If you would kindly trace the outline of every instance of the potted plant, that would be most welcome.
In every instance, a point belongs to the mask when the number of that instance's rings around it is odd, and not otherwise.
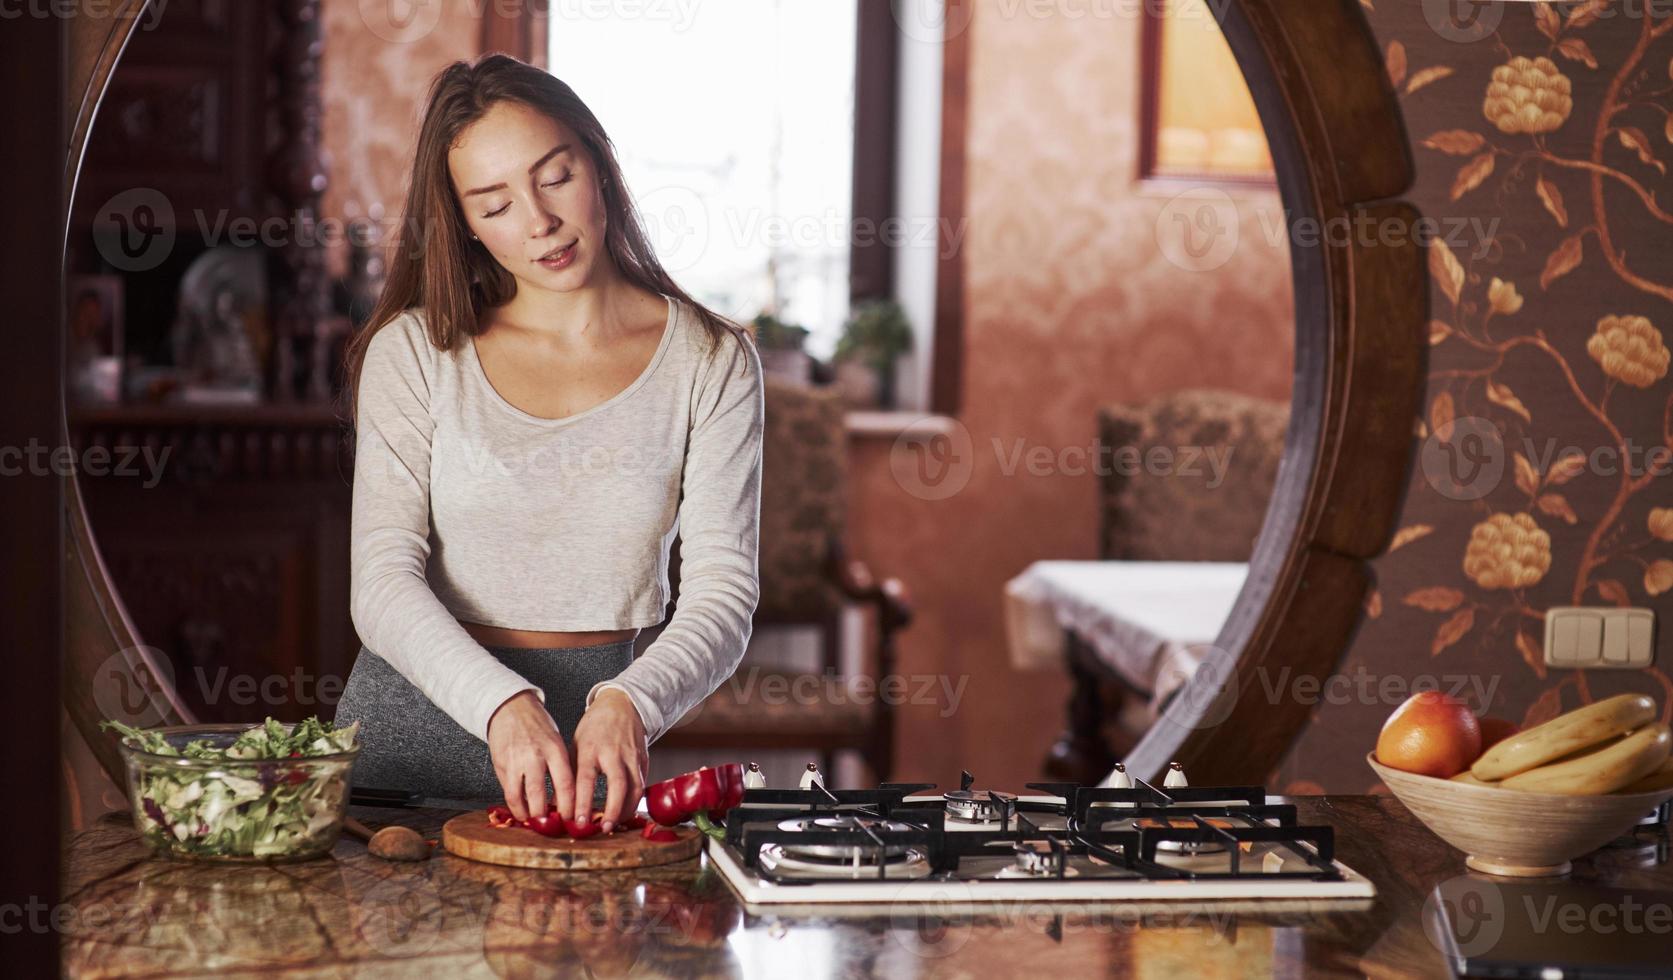
[[[802,349],[809,332],[806,328],[784,322],[770,312],[763,312],[753,320],[751,326],[762,361],[763,370],[769,374],[804,384],[809,382],[811,374],[811,357]]]
[[[851,379],[854,368],[859,368],[871,375],[862,382],[867,390],[875,391],[875,397],[863,399],[885,408],[893,408],[895,400],[895,365],[898,358],[912,348],[912,337],[910,324],[903,308],[894,299],[872,299],[855,304],[834,352],[840,375],[847,364]]]

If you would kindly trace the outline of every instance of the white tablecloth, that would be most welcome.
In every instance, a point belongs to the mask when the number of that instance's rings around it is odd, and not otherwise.
[[[1098,657],[1138,690],[1150,693],[1153,709],[1190,677],[1226,621],[1247,576],[1247,563],[1132,561],[1036,561],[1005,586],[1005,619],[1012,664],[1020,670],[1063,669],[1066,630],[1071,630],[1095,651]]]

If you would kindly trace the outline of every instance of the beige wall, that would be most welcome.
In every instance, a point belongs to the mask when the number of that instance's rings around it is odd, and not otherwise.
[[[438,11],[440,19],[426,29],[400,33],[381,23],[367,23],[361,9],[379,10],[389,5],[359,3],[355,0],[324,0],[323,124],[329,183],[322,202],[321,217],[342,222],[371,213],[380,204],[385,222],[397,222],[404,201],[419,118],[431,79],[454,60],[475,58],[480,51],[480,20],[471,13],[480,5],[451,3],[417,6]],[[331,257],[333,275],[346,273],[347,249],[335,248]]]
[[[1240,194],[1240,244],[1225,266],[1193,272],[1163,258],[1155,229],[1171,194],[1143,193],[1136,187],[1139,24],[1134,18],[1004,18],[1004,10],[1031,8],[992,0],[978,4],[972,25],[967,182],[965,424],[976,452],[969,484],[950,500],[922,501],[901,488],[889,471],[890,440],[864,442],[856,451],[855,549],[880,573],[901,577],[912,591],[919,618],[902,637],[902,672],[968,680],[957,711],[943,719],[948,702],[906,706],[898,741],[899,779],[918,776],[947,785],[967,766],[987,785],[1017,786],[1039,776],[1042,758],[1063,723],[1064,677],[1016,673],[1007,662],[1000,601],[1003,584],[1035,560],[1097,558],[1095,476],[1004,474],[990,441],[1061,449],[1093,445],[1095,409],[1102,403],[1141,400],[1182,387],[1223,387],[1269,397],[1289,397],[1294,312],[1287,253],[1257,232],[1278,210],[1275,190]]]

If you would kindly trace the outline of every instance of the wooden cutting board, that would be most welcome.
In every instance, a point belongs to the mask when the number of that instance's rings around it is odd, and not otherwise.
[[[692,858],[701,851],[704,834],[692,826],[671,828],[679,839],[662,843],[645,840],[637,829],[580,839],[546,837],[522,827],[494,827],[489,823],[486,810],[462,813],[448,820],[442,830],[442,844],[448,852],[474,861],[527,868],[570,870],[609,870],[660,865]]]

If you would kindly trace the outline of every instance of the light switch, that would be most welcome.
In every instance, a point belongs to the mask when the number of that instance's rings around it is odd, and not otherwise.
[[[1603,623],[1602,615],[1594,611],[1584,611],[1573,614],[1578,622],[1578,641],[1576,651],[1576,658],[1579,663],[1587,665],[1595,665],[1601,662]]]
[[[1567,668],[1617,668],[1640,669],[1652,665],[1654,650],[1654,615],[1651,610],[1583,607],[1556,607],[1546,611],[1545,654],[1546,665]]]
[[[1602,653],[1602,662],[1608,666],[1626,666],[1628,661],[1628,622],[1622,617],[1608,617],[1604,622]]]
[[[1631,610],[1634,615],[1628,617],[1628,667],[1647,668],[1652,664],[1654,657],[1654,613],[1648,610]]]
[[[1546,661],[1548,665],[1572,666],[1579,663],[1577,653],[1579,629],[1579,619],[1573,616],[1558,616],[1553,612],[1548,612],[1546,634]]]

